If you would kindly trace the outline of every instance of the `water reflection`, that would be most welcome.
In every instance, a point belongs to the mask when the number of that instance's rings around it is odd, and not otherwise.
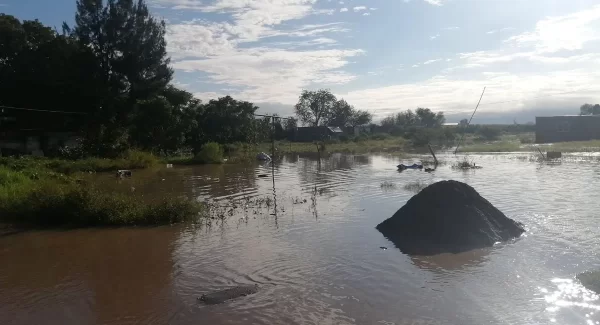
[[[588,290],[573,279],[566,279],[556,278],[551,280],[552,286],[548,289],[540,286],[539,291],[544,297],[544,299],[548,306],[546,310],[552,323],[556,322],[572,324],[600,324],[600,300],[598,295]],[[581,313],[574,312],[581,309]]]
[[[462,272],[469,272],[473,268],[482,266],[489,260],[489,256],[493,249],[494,248],[486,248],[484,249],[479,249],[455,254],[449,253],[442,254],[431,256],[411,256],[411,260],[413,261],[414,265],[424,270],[427,270],[436,273],[447,273],[447,271]]]

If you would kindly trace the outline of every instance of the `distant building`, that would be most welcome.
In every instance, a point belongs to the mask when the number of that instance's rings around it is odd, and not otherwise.
[[[570,115],[568,116],[560,116],[536,117],[536,143],[548,143],[574,141],[582,141],[600,139],[600,115]]]
[[[443,123],[442,126],[445,127],[458,127],[459,125],[459,123]]]
[[[345,133],[338,127],[317,126],[319,127],[298,127],[295,135],[294,140],[300,142],[307,142],[328,140],[337,138]]]

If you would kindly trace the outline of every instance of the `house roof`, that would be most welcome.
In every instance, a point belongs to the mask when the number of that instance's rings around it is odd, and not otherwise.
[[[337,127],[328,127],[329,130],[335,133],[343,133],[343,130],[341,128]]]

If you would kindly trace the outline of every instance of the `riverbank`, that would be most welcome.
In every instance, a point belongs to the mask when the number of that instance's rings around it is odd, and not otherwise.
[[[0,222],[21,226],[46,227],[64,226],[72,227],[109,226],[156,225],[198,221],[202,216],[205,208],[201,203],[177,197],[167,197],[161,200],[148,202],[134,192],[127,194],[104,191],[98,188],[92,183],[86,180],[83,173],[150,167],[160,162],[154,156],[143,153],[117,159],[88,159],[73,161],[29,157],[23,158],[0,158]]]

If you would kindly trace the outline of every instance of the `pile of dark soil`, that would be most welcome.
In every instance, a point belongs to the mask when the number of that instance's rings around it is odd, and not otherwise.
[[[525,231],[520,223],[509,218],[496,208],[469,185],[456,181],[442,181],[430,185],[414,196],[399,210],[390,218],[381,223],[376,227],[382,234],[393,242],[395,246],[405,253],[412,255],[433,255],[443,253],[457,253],[474,249],[493,246],[497,242],[503,242],[518,237]]]

